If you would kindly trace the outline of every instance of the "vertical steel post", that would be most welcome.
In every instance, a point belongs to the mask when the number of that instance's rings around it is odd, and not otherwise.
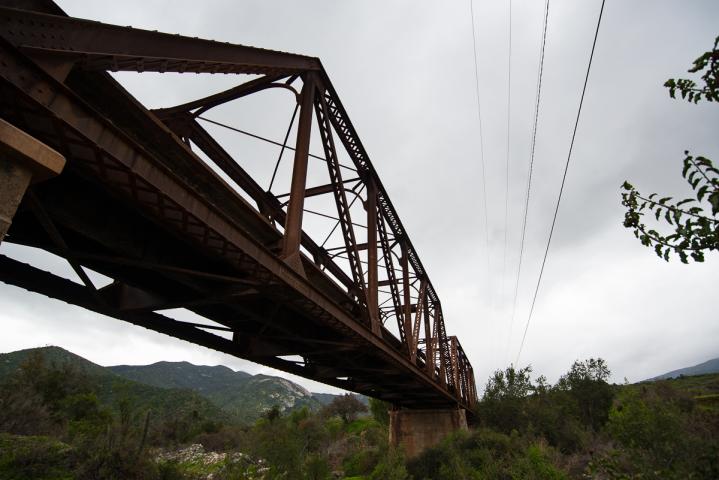
[[[425,365],[427,373],[434,379],[435,362],[432,341],[430,321],[430,316],[427,293],[425,289],[425,294],[422,300],[423,304],[425,339],[425,351],[426,365]]]
[[[303,78],[304,82],[300,97],[300,114],[297,135],[289,202],[285,224],[281,256],[285,262],[300,274],[305,275],[300,256],[300,248],[305,191],[312,119],[312,110],[314,101],[315,83],[313,74],[306,74]]]
[[[411,305],[409,279],[408,254],[406,246],[403,241],[401,244],[401,253],[402,251],[401,261],[403,288],[403,322],[408,352],[410,360],[414,363],[416,355],[416,351],[411,347],[414,343],[412,336],[411,313]]]
[[[372,331],[379,336],[381,335],[381,325],[379,317],[378,292],[378,275],[377,242],[377,189],[373,178],[370,177],[367,183],[367,201],[366,205],[367,215],[367,233],[368,267],[367,304]]]
[[[457,340],[453,335],[450,339],[450,355],[452,367],[453,381],[455,388],[455,394],[459,396],[460,394],[459,367],[458,363]]]
[[[444,388],[447,384],[446,346],[445,339],[442,335],[441,321],[443,321],[441,313],[441,308],[440,304],[436,304],[434,310],[434,334],[433,341],[436,341],[436,347],[439,353],[440,382]]]

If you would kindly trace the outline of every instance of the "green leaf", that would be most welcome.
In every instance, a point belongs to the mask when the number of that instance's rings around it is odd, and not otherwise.
[[[706,194],[708,190],[708,185],[702,185],[697,192],[697,197],[700,202]]]
[[[709,203],[712,205],[712,214],[715,215],[719,212],[719,190],[715,190],[708,198]]]
[[[686,160],[685,158],[684,165],[682,172],[682,177],[685,178],[686,178],[688,170],[689,170],[691,166],[691,162],[689,162],[687,158]]]
[[[679,224],[683,212],[678,209],[674,209],[673,211],[673,215],[674,221],[678,224]]]
[[[686,253],[682,250],[678,250],[681,262],[686,264],[688,263],[687,258],[688,258]]]
[[[703,166],[711,166],[712,164],[710,160],[705,157],[701,156],[697,156],[696,159],[696,163]]]

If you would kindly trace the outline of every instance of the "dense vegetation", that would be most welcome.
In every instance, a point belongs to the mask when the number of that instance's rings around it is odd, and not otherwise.
[[[467,479],[686,479],[717,479],[719,470],[719,375],[705,375],[631,385],[609,385],[609,369],[602,359],[577,362],[552,386],[542,376],[533,380],[531,368],[498,370],[487,383],[478,410],[478,422],[470,431],[454,433],[437,446],[408,461],[387,443],[388,405],[372,400],[368,408],[354,396],[337,397],[319,412],[302,409],[284,413],[278,406],[267,410],[262,418],[250,425],[214,418],[209,410],[169,409],[165,403],[152,404],[134,397],[142,391],[109,397],[99,394],[107,387],[96,378],[70,364],[51,361],[36,352],[12,373],[6,371],[0,394],[0,478],[6,479],[202,479],[321,479],[342,478],[382,480]]]
[[[568,479],[572,478],[613,479],[719,479],[719,374],[707,375],[620,386],[608,384],[609,370],[602,360],[590,360],[576,363],[553,387],[542,377],[531,381],[531,368],[499,370],[489,381],[479,408],[480,426],[470,432],[459,432],[411,462],[408,469],[415,479]]]

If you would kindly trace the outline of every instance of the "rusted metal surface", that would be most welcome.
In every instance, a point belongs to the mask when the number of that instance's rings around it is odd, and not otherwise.
[[[69,163],[61,176],[33,188],[31,199],[20,207],[6,241],[42,248],[69,259],[74,268],[90,268],[115,280],[112,285],[95,291],[93,284],[78,285],[7,258],[0,259],[2,281],[272,367],[411,408],[473,407],[477,398],[472,368],[457,338],[447,336],[440,300],[398,215],[321,63],[315,58],[103,24],[63,16],[51,1],[0,0],[0,115],[63,154]],[[270,88],[290,89],[297,104],[281,150],[295,150],[290,192],[266,191],[198,121],[209,109]],[[103,70],[264,74],[232,89],[174,107],[148,111]],[[303,219],[308,212],[337,220],[324,241],[303,229]],[[158,310],[183,307],[215,323],[205,327],[163,317]],[[307,186],[308,160],[326,162],[328,179],[321,185]],[[324,157],[309,153],[312,120],[316,121]],[[334,205],[336,216],[306,208],[306,198]],[[198,149],[241,190],[241,196],[192,149]],[[299,123],[293,149],[287,144],[295,114]],[[339,148],[343,148],[352,165],[342,164]],[[232,340],[218,336],[215,331],[232,332]]]

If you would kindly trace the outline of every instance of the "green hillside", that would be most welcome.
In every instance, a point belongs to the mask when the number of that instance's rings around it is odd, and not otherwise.
[[[220,422],[233,420],[232,415],[224,411],[205,398],[189,389],[164,389],[130,380],[115,374],[110,370],[85,359],[59,347],[50,346],[0,354],[0,383],[6,381],[19,371],[23,365],[35,357],[35,362],[39,359],[48,367],[68,370],[80,374],[89,385],[88,388],[96,394],[100,404],[115,410],[129,406],[134,410],[140,412],[151,411],[154,418],[158,420],[176,419],[189,414],[209,421]]]
[[[99,376],[108,375],[109,373],[105,368],[64,349],[56,346],[41,347],[28,349],[7,353],[0,353],[0,379],[5,378],[15,373],[26,360],[32,355],[41,354],[46,363],[58,365],[69,364],[83,372],[95,376]]]
[[[114,373],[128,379],[163,388],[185,388],[194,390],[200,393],[211,392],[227,388],[237,387],[241,385],[248,379],[253,377],[249,374],[241,371],[235,371],[225,366],[204,366],[194,365],[188,362],[167,362],[164,361],[145,366],[125,365],[111,366],[106,368]]]
[[[134,407],[145,410],[153,408],[153,415],[168,417],[179,411],[184,412],[199,411],[203,417],[215,421],[251,424],[261,417],[263,413],[276,406],[282,411],[291,411],[306,407],[315,412],[338,396],[331,394],[314,394],[299,385],[284,378],[265,375],[253,375],[240,371],[235,371],[225,366],[209,366],[195,365],[188,362],[159,362],[149,365],[123,365],[103,367],[57,346],[40,347],[0,355],[0,381],[18,370],[21,364],[34,354],[41,354],[46,364],[59,366],[67,365],[92,378],[96,387],[98,399],[105,405],[117,405],[119,399],[132,399]],[[366,397],[357,396],[363,403],[367,403]]]
[[[253,423],[266,411],[275,406],[279,407],[281,412],[306,407],[315,411],[323,405],[308,390],[286,379],[264,375],[252,375],[239,371],[235,371],[223,366],[199,366],[186,362],[159,362],[151,365],[135,366],[124,365],[109,367],[110,371],[131,380],[162,388],[186,388],[194,390],[231,415],[244,423]]]
[[[163,362],[146,365],[122,365],[107,367],[110,371],[127,379],[161,388],[183,388],[193,390],[243,423],[252,423],[261,417],[263,413],[274,407],[278,407],[283,412],[296,410],[306,407],[312,411],[316,411],[333,401],[338,395],[321,393],[311,393],[303,387],[289,380],[279,377],[259,374],[254,376],[245,372],[233,370],[224,366],[208,366],[196,365],[186,362]],[[365,397],[359,394],[357,398],[366,405],[369,400]]]
[[[698,409],[710,411],[714,413],[719,413],[719,373],[683,376],[653,381],[644,382],[631,386],[635,388],[647,387],[673,390],[679,392],[692,400]]]

